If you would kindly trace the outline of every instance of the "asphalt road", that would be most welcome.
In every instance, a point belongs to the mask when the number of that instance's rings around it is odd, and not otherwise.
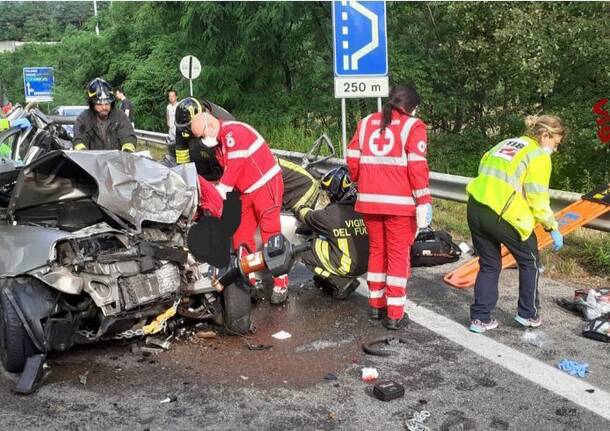
[[[272,307],[264,300],[254,310],[256,332],[248,337],[220,336],[214,338],[186,337],[173,341],[170,350],[157,354],[132,353],[132,342],[109,342],[79,348],[51,357],[44,383],[34,395],[22,397],[11,394],[14,376],[0,375],[0,430],[291,430],[405,430],[405,421],[416,412],[426,410],[431,414],[424,424],[432,430],[454,431],[477,430],[610,430],[610,404],[604,404],[610,388],[609,345],[580,337],[582,320],[555,305],[555,298],[569,297],[577,286],[541,279],[545,345],[542,349],[521,340],[524,331],[511,322],[516,309],[516,271],[504,271],[500,303],[495,316],[502,326],[487,335],[472,335],[465,330],[472,290],[455,290],[441,284],[441,276],[454,265],[428,269],[416,268],[409,284],[409,311],[415,321],[399,334],[408,342],[392,348],[397,354],[385,358],[365,355],[360,348],[362,340],[387,333],[379,323],[366,320],[367,300],[357,293],[346,301],[335,301],[308,282],[309,274],[299,265],[291,275],[290,299],[286,306]],[[405,385],[405,397],[385,403],[372,396],[372,384],[360,381],[362,367],[376,367],[382,380],[392,379]],[[589,363],[591,372],[584,380],[561,372],[554,367],[563,357]],[[270,337],[282,329],[293,336],[283,342]],[[267,350],[249,350],[248,345],[273,345]],[[167,397],[177,397],[172,403],[160,403]]]

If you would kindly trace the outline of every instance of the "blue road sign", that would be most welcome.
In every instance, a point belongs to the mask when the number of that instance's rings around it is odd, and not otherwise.
[[[54,72],[52,67],[23,67],[23,73],[25,97],[26,102],[44,102],[53,100],[52,96],[54,83]]]
[[[335,76],[341,77],[360,76],[388,76],[388,71],[386,23],[386,8],[385,1],[368,1],[342,0],[333,2],[334,63]]]

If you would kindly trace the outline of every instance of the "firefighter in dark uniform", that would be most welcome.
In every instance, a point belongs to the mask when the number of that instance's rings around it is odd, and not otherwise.
[[[310,249],[301,255],[302,261],[314,274],[314,281],[325,290],[330,292],[336,299],[345,299],[360,285],[357,277],[367,272],[368,253],[369,247],[368,235],[362,216],[353,209],[356,199],[356,186],[351,182],[346,167],[338,167],[328,172],[321,181],[321,188],[328,192],[331,203],[325,208],[317,210],[302,206],[296,213],[297,217],[314,232],[314,237],[311,241]]]
[[[284,184],[284,192],[282,202],[282,211],[295,211],[302,207],[314,208],[319,195],[320,186],[319,181],[314,178],[307,170],[297,164],[284,159],[278,158],[278,163],[282,171],[282,175]]]
[[[137,139],[133,127],[126,115],[115,106],[115,97],[109,83],[100,78],[96,78],[88,84],[87,97],[89,108],[83,111],[77,118],[74,128],[73,146],[75,150],[120,150],[128,152],[134,152]]]
[[[170,147],[170,153],[175,153],[175,157],[178,164],[195,163],[198,174],[202,176],[209,181],[216,181],[221,178],[223,171],[215,155],[215,150],[202,144],[201,138],[194,137],[191,132],[190,125],[193,117],[199,113],[207,111],[217,118],[225,121],[233,121],[236,119],[231,114],[221,107],[208,101],[201,103],[195,98],[188,97],[181,100],[176,107],[175,118],[176,133],[175,142],[175,147]]]

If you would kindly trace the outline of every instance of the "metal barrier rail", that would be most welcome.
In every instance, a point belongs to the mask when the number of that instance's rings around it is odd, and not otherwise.
[[[467,202],[466,186],[473,178],[434,172],[430,172],[430,186],[431,192],[434,197],[463,203]],[[581,199],[581,194],[577,193],[550,189],[550,193],[552,210],[557,211]],[[610,215],[607,214],[585,225],[585,227],[606,232],[610,232]],[[282,150],[272,150],[276,155],[289,159],[300,164],[305,155],[301,153]],[[328,169],[342,165],[346,165],[343,159],[333,158],[319,165],[322,169]]]
[[[135,131],[138,141],[142,143],[149,143],[167,145],[167,140],[168,134],[166,133],[153,132],[139,129],[135,129]]]
[[[430,186],[431,192],[434,197],[463,203],[467,202],[467,195],[465,191],[466,185],[473,178],[434,172],[430,172]],[[581,199],[581,195],[577,193],[550,189],[550,193],[552,210],[557,211]],[[136,130],[139,141],[166,145],[166,140],[167,134],[140,130]],[[584,227],[606,232],[610,232],[610,214],[607,214],[602,217],[595,220]],[[273,153],[279,156],[300,164],[305,157],[304,153],[275,149],[274,148]],[[322,170],[327,170],[340,165],[345,165],[344,159],[332,158],[318,165]]]

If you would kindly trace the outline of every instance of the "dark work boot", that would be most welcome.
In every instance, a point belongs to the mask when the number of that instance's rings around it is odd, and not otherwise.
[[[382,323],[385,328],[389,330],[399,330],[407,327],[409,323],[409,318],[407,314],[405,313],[403,317],[400,319],[391,319],[388,317],[385,318]]]
[[[340,300],[344,300],[348,298],[351,293],[357,289],[360,283],[358,279],[354,279],[342,287],[335,287],[335,288],[332,294],[333,298]]]
[[[372,308],[372,306],[369,310],[369,319],[374,320],[381,320],[385,318],[387,314],[387,313],[385,308]]]

